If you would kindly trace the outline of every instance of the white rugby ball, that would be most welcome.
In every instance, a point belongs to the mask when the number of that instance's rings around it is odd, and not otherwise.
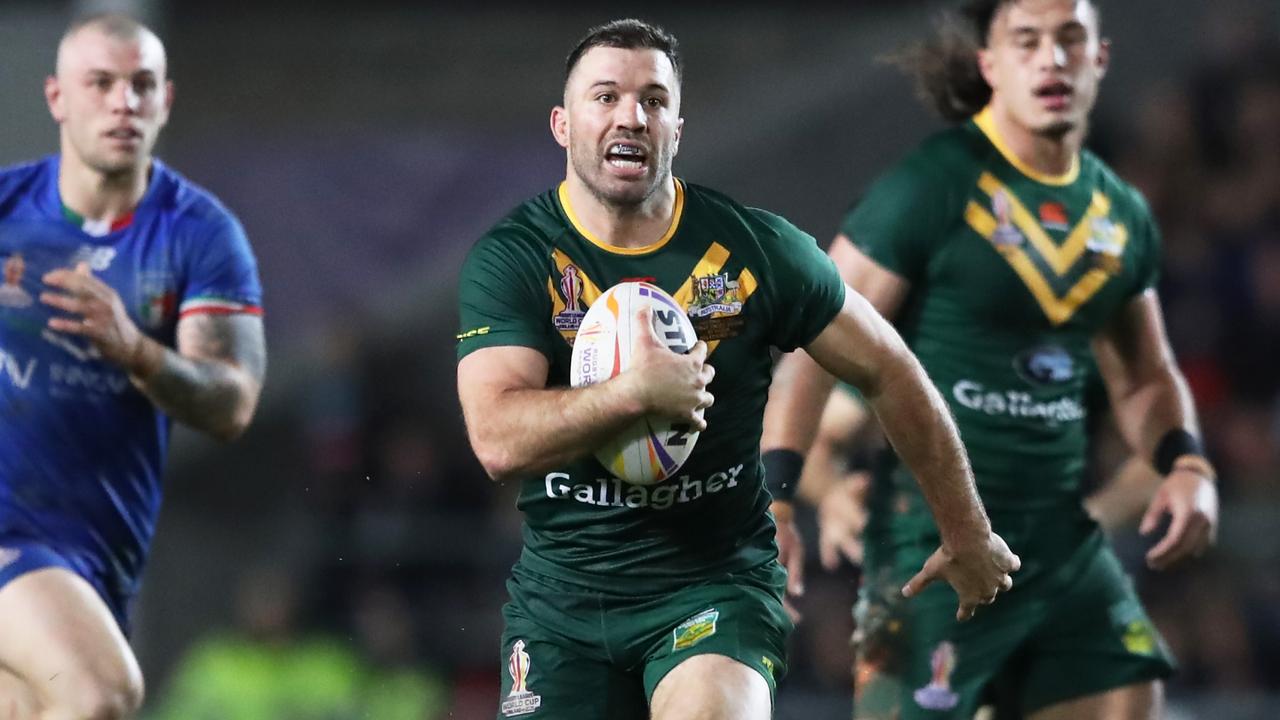
[[[624,282],[609,288],[590,307],[582,319],[573,345],[570,367],[571,386],[578,387],[602,382],[618,375],[630,366],[638,326],[633,318],[642,306],[651,306],[654,334],[673,352],[686,353],[696,342],[695,331],[684,309],[668,294],[657,286],[642,282]],[[674,475],[692,452],[699,434],[687,423],[649,416],[638,421],[620,435],[596,450],[595,456],[604,467],[626,482],[641,485],[656,484]]]

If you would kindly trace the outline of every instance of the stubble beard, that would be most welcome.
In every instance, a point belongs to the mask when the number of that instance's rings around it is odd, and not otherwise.
[[[586,153],[572,152],[571,161],[575,172],[589,192],[603,205],[613,210],[624,213],[635,211],[653,196],[670,173],[670,158],[666,151],[649,158],[653,172],[650,181],[643,185],[634,182],[628,183],[619,191],[611,191],[604,186],[608,180],[604,166],[607,162],[601,154],[597,154],[593,149]],[[584,155],[589,157],[588,161],[583,159]]]
[[[1051,140],[1060,141],[1078,126],[1076,122],[1071,120],[1059,120],[1053,122],[1037,131],[1038,135]]]

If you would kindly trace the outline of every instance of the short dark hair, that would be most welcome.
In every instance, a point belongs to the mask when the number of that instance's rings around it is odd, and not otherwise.
[[[982,76],[977,60],[977,50],[987,46],[994,20],[1001,8],[1019,0],[965,0],[956,7],[945,11],[937,18],[934,37],[911,46],[889,59],[915,80],[918,95],[946,120],[954,122],[963,121],[980,111],[990,101],[992,89]],[[1097,10],[1100,0],[1082,0],[1090,3]]]
[[[93,28],[112,38],[123,41],[133,41],[147,35],[159,38],[150,28],[130,16],[118,13],[93,13],[76,17],[65,30],[58,45],[57,58],[55,62],[55,73],[60,62],[63,48],[72,38],[86,28]]]
[[[566,82],[584,53],[595,47],[606,47],[626,49],[652,49],[661,51],[667,56],[673,68],[678,83],[682,80],[683,70],[678,43],[675,37],[659,26],[633,18],[615,20],[590,29],[587,33],[575,46],[566,59],[565,70]]]

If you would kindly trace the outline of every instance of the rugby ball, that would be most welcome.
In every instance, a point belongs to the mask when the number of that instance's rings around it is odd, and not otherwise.
[[[652,308],[653,333],[669,350],[680,353],[688,352],[697,341],[694,329],[684,309],[668,294],[657,286],[642,282],[624,282],[610,288],[594,301],[582,319],[573,345],[570,367],[570,382],[574,388],[605,381],[628,369],[635,344],[637,331],[648,331],[639,327],[635,320],[636,313],[644,306]],[[620,435],[596,450],[595,457],[605,468],[624,481],[639,485],[656,484],[674,475],[692,452],[699,434],[686,423],[650,416],[638,421]]]

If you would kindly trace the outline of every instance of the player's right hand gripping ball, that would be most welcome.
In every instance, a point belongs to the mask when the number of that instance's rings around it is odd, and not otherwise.
[[[685,353],[697,342],[694,329],[686,313],[670,295],[655,285],[641,282],[624,282],[609,288],[591,306],[581,321],[572,350],[570,372],[571,386],[578,387],[608,380],[626,370],[630,365],[634,346],[635,314],[644,304],[651,307],[655,335],[673,352]],[[649,416],[638,421],[620,435],[596,450],[595,457],[608,470],[626,482],[642,485],[656,484],[672,476],[680,468],[691,453],[699,435],[687,423]]]

